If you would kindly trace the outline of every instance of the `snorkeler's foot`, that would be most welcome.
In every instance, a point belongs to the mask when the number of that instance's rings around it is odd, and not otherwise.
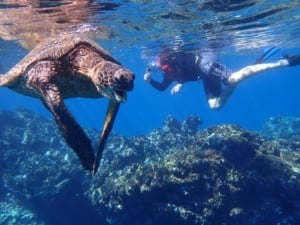
[[[282,57],[287,60],[289,62],[289,66],[293,66],[300,65],[300,55],[286,55]]]

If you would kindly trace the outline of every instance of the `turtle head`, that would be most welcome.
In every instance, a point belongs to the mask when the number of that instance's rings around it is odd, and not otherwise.
[[[101,68],[97,74],[98,74],[98,90],[100,94],[111,101],[113,101],[119,103],[125,102],[127,98],[127,92],[132,90],[134,86],[134,81],[135,77],[133,73],[121,65],[110,62],[106,62]]]

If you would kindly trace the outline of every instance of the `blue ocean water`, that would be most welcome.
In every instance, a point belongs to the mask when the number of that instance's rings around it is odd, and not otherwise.
[[[135,135],[144,134],[154,129],[162,126],[163,121],[168,115],[172,115],[180,120],[184,120],[188,115],[198,115],[204,122],[200,129],[219,124],[236,124],[241,126],[246,129],[254,130],[259,129],[269,117],[281,115],[294,116],[299,116],[300,112],[300,107],[298,102],[300,98],[299,86],[300,84],[300,67],[295,67],[283,68],[266,72],[243,82],[238,87],[231,98],[223,108],[217,111],[210,110],[206,101],[201,81],[186,83],[180,92],[172,96],[169,89],[164,92],[160,92],[152,88],[143,79],[143,75],[148,61],[141,58],[141,54],[138,48],[123,47],[120,55],[118,57],[118,50],[114,55],[122,64],[128,67],[136,74],[135,86],[134,91],[129,93],[127,102],[123,104],[114,127],[115,132],[125,135]],[[103,121],[105,110],[107,103],[106,99],[78,99],[67,100],[66,102],[72,112],[82,126],[95,128],[99,130]],[[52,118],[39,100],[24,96],[3,87],[0,91],[2,96],[0,104],[2,109],[7,109],[14,110],[18,107],[24,107],[29,108],[35,112],[48,118]],[[258,57],[258,54],[240,55],[235,55],[227,52],[219,60],[224,63],[230,68],[237,69],[250,64]],[[17,57],[8,62],[2,61],[2,71],[7,71],[15,62],[20,57]],[[300,52],[300,49],[294,48],[280,51],[284,54],[296,54]],[[156,74],[156,79],[160,79],[159,74]],[[274,58],[279,57],[277,54]],[[123,52],[127,52],[125,56]]]

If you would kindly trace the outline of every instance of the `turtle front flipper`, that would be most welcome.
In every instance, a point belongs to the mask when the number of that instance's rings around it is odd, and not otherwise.
[[[69,146],[74,150],[78,157],[81,162],[82,166],[87,170],[92,171],[95,158],[90,140],[89,139],[83,130],[73,117],[66,107],[60,96],[57,86],[54,84],[48,84],[41,90],[43,98],[43,101],[46,106],[53,115],[60,131],[61,131],[62,135]]]
[[[117,103],[113,101],[110,101],[108,106],[102,131],[100,137],[100,141],[97,152],[95,161],[93,167],[93,174],[94,176],[97,172],[105,145],[106,143],[106,141],[111,131],[116,117],[119,109],[120,103]]]

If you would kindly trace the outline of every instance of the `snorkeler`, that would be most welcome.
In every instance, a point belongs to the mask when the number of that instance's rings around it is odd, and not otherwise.
[[[225,66],[218,62],[216,54],[214,50],[209,48],[202,49],[200,53],[172,52],[163,52],[156,61],[152,62],[147,66],[144,78],[149,84],[158,90],[163,91],[167,89],[173,82],[178,82],[171,90],[171,95],[179,92],[183,84],[187,82],[202,80],[204,89],[209,106],[212,109],[220,109],[226,102],[232,94],[237,84],[246,79],[261,72],[276,68],[300,65],[300,55],[296,55],[292,56],[286,55],[274,62],[266,63],[263,62],[273,55],[278,49],[273,47],[267,51],[251,65],[245,67],[236,72],[233,72]],[[162,73],[163,77],[162,83],[152,79],[151,72],[159,69]]]

